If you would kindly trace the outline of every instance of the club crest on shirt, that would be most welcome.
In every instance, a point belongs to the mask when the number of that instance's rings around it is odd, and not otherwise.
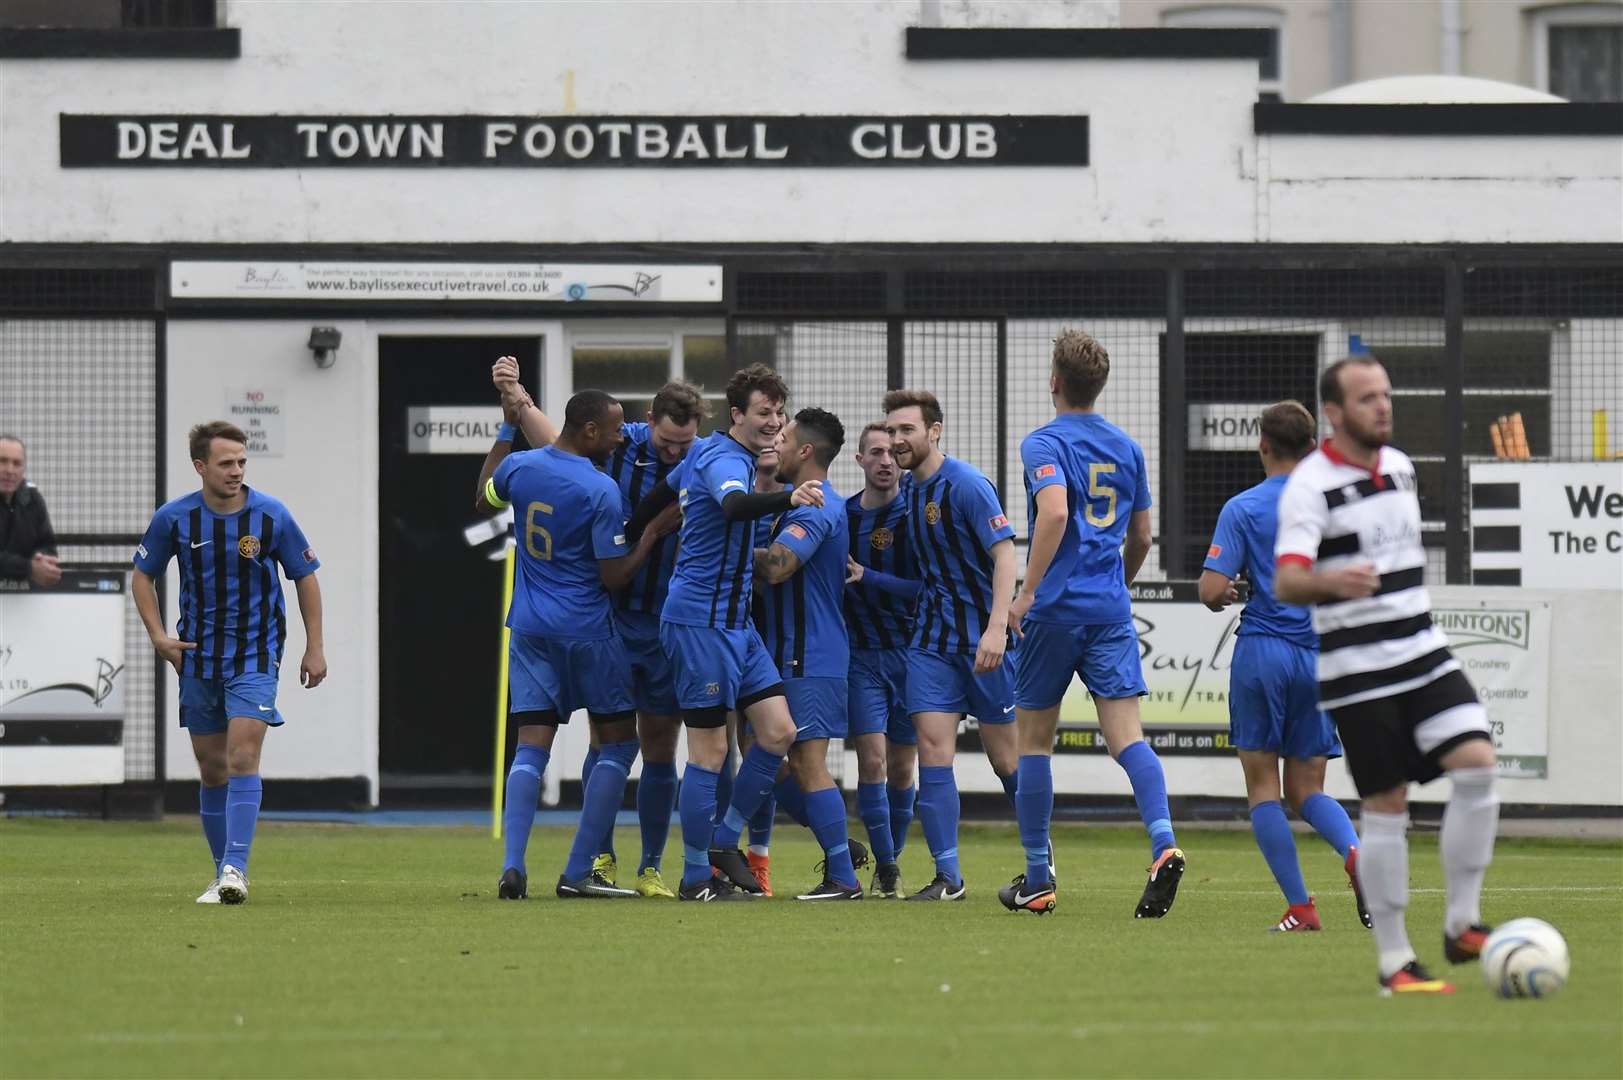
[[[939,523],[941,516],[941,511],[940,506],[937,502],[931,501],[926,503],[925,510],[925,517],[928,524],[933,526]]]
[[[254,559],[258,557],[261,551],[261,542],[257,536],[247,535],[240,539],[237,547],[240,556],[249,559]]]
[[[882,551],[891,547],[893,542],[893,535],[890,529],[881,526],[873,529],[870,538],[870,546],[877,551]]]

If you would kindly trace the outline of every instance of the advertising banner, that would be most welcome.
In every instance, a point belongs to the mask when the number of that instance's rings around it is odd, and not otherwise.
[[[1460,588],[1433,588],[1433,621],[1444,631],[1455,654],[1487,710],[1501,776],[1540,778],[1548,775],[1548,743],[1551,606],[1548,602],[1520,600],[1514,590],[1487,590],[1506,594],[1502,597],[1482,595],[1483,591]]]
[[[1522,586],[1526,588],[1623,590],[1623,461],[1482,463],[1470,465],[1472,566],[1474,583]]]
[[[171,264],[170,292],[176,299],[226,299],[240,301],[336,300],[501,302],[512,301],[572,303],[608,302],[719,303],[722,298],[722,272],[719,266],[504,263],[439,263],[178,261]]]
[[[55,588],[37,588],[24,581],[0,581],[0,782],[8,786],[115,783],[123,781],[123,727],[125,707],[125,573],[68,571]]]

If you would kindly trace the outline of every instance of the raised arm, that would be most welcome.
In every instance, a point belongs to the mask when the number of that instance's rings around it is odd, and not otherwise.
[[[532,448],[540,448],[549,445],[557,438],[558,429],[546,414],[536,406],[520,382],[518,361],[510,356],[503,356],[496,361],[492,368],[492,380],[500,394],[505,417],[522,431]]]

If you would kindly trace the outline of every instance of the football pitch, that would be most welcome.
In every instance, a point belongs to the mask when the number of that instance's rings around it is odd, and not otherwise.
[[[1247,832],[1181,830],[1190,866],[1173,913],[1159,922],[1132,919],[1148,856],[1141,830],[1097,825],[1057,828],[1060,909],[1045,919],[1003,911],[994,894],[1020,861],[1013,827],[965,827],[961,850],[970,893],[966,903],[797,905],[784,894],[815,883],[818,853],[805,832],[781,822],[772,855],[777,899],[750,904],[684,905],[668,901],[557,901],[551,895],[570,832],[538,827],[530,845],[531,901],[495,900],[501,847],[478,829],[261,824],[254,849],[251,902],[237,909],[193,904],[209,874],[205,844],[194,821],[136,824],[17,818],[0,822],[1,1073],[22,1076],[1072,1076],[1623,1076],[1623,844],[1501,839],[1484,901],[1488,921],[1537,914],[1564,931],[1574,962],[1567,990],[1551,1001],[1492,999],[1473,967],[1450,969],[1460,989],[1453,997],[1377,998],[1370,933],[1359,926],[1337,858],[1315,838],[1299,837],[1305,871],[1326,925],[1321,934],[1267,934],[1284,907]],[[1422,961],[1440,972],[1441,879],[1434,835],[1415,836],[1409,925]],[[915,832],[903,857],[904,885],[924,883],[927,855]],[[635,850],[635,829],[620,829],[622,852]],[[679,837],[673,833],[667,867],[679,868]]]

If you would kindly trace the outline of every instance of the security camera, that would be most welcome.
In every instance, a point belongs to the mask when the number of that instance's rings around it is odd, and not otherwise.
[[[325,369],[332,367],[336,359],[336,353],[341,343],[341,333],[336,327],[326,326],[313,326],[310,332],[308,347],[314,355],[314,362],[318,368]]]

